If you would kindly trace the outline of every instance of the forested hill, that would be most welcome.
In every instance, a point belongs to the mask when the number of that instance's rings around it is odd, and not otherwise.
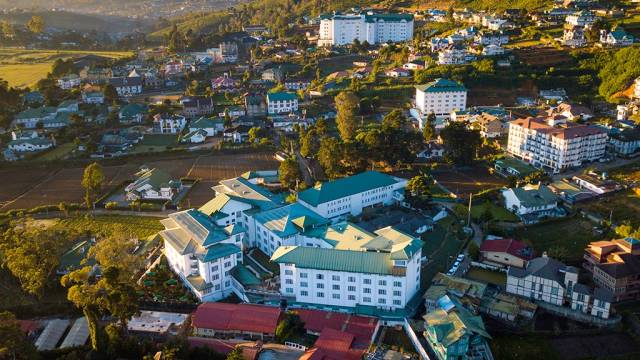
[[[394,11],[413,10],[422,10],[430,8],[437,8],[446,9],[452,7],[501,11],[508,8],[520,8],[528,10],[535,10],[549,7],[553,4],[553,0],[381,0],[253,0],[241,5],[225,10],[196,14],[190,14],[172,20],[183,33],[189,30],[196,32],[240,31],[243,24],[265,24],[276,30],[299,20],[304,16],[316,16],[321,13],[336,10],[344,10],[354,7],[371,7]],[[170,31],[172,24],[149,35],[153,38],[159,39]]]

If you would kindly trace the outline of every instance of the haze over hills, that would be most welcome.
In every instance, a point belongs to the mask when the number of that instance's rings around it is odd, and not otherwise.
[[[198,11],[210,11],[227,7],[238,3],[238,0],[119,0],[26,0],[22,1],[6,0],[0,0],[0,9],[11,10],[9,9],[48,10],[64,10],[77,13],[108,15],[114,16],[152,19],[162,17],[170,17]]]

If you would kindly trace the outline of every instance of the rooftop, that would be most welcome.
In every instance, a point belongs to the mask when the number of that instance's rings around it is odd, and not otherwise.
[[[319,184],[312,188],[303,191],[298,194],[298,199],[312,206],[317,206],[321,204],[350,196],[356,194],[383,187],[391,186],[403,180],[375,171],[366,171],[366,172],[332,181]]]
[[[464,86],[452,80],[439,78],[427,84],[417,85],[416,88],[417,89],[424,92],[466,92],[467,90]]]
[[[275,307],[259,305],[245,304],[213,303],[202,303],[193,314],[192,324],[196,328],[209,329],[225,331],[243,331],[250,332],[274,334],[281,315],[281,311],[279,307]]]

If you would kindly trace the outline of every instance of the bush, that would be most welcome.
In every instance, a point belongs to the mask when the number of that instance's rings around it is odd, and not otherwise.
[[[113,210],[118,208],[118,203],[114,201],[110,201],[112,202],[107,202],[104,207],[105,207],[105,209]]]

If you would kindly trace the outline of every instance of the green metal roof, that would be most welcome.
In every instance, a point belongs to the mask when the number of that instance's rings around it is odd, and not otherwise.
[[[30,108],[25,110],[15,115],[15,119],[26,119],[41,118],[51,116],[57,112],[57,107],[46,106],[48,107]]]
[[[189,128],[203,129],[210,128],[215,128],[223,124],[224,123],[224,119],[218,118],[210,118],[202,117],[190,123]]]
[[[360,251],[340,250],[311,247],[293,246],[281,246],[276,250],[272,256],[271,261],[278,263],[292,263],[298,268],[302,268],[335,271],[387,275],[392,275],[393,263],[389,253]]]
[[[230,274],[239,282],[244,286],[257,286],[262,283],[260,279],[252,272],[244,265],[240,264],[231,269]]]
[[[231,255],[236,253],[240,253],[241,249],[235,245],[224,243],[220,243],[211,246],[207,248],[207,251],[203,261],[208,262]]]
[[[523,205],[527,207],[542,206],[551,204],[557,202],[557,196],[545,185],[540,184],[538,185],[529,185],[525,187],[513,188],[511,189],[514,194]]]
[[[439,78],[427,84],[420,85],[416,85],[416,89],[420,90],[420,91],[433,93],[438,92],[459,92],[468,90],[464,86],[454,81],[447,79]]]
[[[267,94],[267,100],[268,102],[275,101],[288,101],[297,99],[297,95],[295,93],[283,92],[274,92],[276,93],[271,93]]]
[[[356,194],[382,187],[394,185],[399,182],[396,178],[376,171],[368,171],[356,175],[321,184],[313,188],[308,189],[299,193],[297,198],[308,204],[314,206]]]
[[[303,231],[310,227],[327,224],[329,221],[305,207],[297,203],[259,213],[254,216],[255,220],[280,237],[287,237]]]
[[[388,22],[396,22],[407,21],[405,22],[413,21],[413,15],[411,14],[387,13],[383,14],[379,14],[365,15],[365,22],[377,22],[381,21]]]

